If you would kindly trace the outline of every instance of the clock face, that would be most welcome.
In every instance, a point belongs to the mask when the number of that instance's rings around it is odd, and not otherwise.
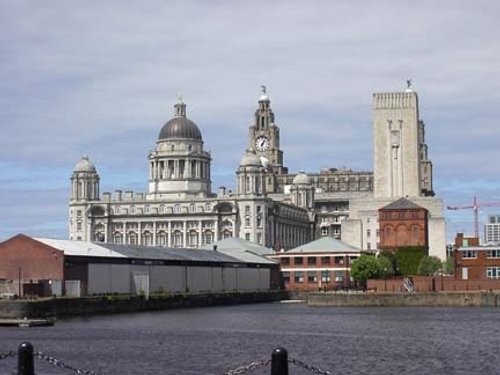
[[[261,152],[266,151],[269,149],[269,139],[263,136],[259,136],[255,141],[255,146],[256,150]]]

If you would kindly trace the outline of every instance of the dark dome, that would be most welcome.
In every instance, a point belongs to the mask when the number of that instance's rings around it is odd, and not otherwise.
[[[182,138],[186,138],[198,140],[202,141],[202,136],[201,132],[196,124],[192,121],[185,117],[179,117],[175,117],[167,122],[163,127],[160,132],[159,136],[159,140],[165,139]]]

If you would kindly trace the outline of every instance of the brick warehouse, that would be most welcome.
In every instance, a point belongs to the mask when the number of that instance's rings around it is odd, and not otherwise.
[[[7,293],[10,295],[31,296],[64,295],[77,297],[86,295],[115,293],[134,294],[161,292],[216,292],[226,290],[233,291],[278,289],[276,274],[280,271],[277,263],[256,254],[245,253],[243,261],[236,252],[233,256],[218,251],[165,248],[108,244],[79,241],[33,238],[20,234],[0,244],[0,295]]]

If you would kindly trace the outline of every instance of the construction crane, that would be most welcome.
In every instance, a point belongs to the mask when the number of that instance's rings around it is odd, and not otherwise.
[[[483,202],[479,203],[476,196],[474,196],[473,199],[473,205],[446,206],[448,210],[473,209],[474,215],[474,233],[476,238],[479,238],[479,221],[478,216],[479,210],[480,208],[491,207],[500,207],[500,202]]]

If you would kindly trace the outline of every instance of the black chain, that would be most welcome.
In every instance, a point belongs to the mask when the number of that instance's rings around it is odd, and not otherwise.
[[[64,369],[72,371],[78,374],[89,375],[100,375],[93,371],[80,369],[67,364],[51,356],[49,356],[41,352],[35,352],[34,357],[45,361],[50,364]],[[260,367],[271,365],[271,359],[255,361],[251,363],[226,372],[222,375],[237,375],[252,371]],[[293,358],[289,358],[287,362],[303,368],[313,373],[321,375],[333,375],[330,371],[324,370],[320,368],[303,362]],[[0,353],[0,361],[11,357],[16,357],[17,353],[13,351],[11,351],[4,353]]]
[[[289,361],[288,362],[303,368],[311,372],[322,375],[334,375],[330,372],[325,370],[323,370],[318,367],[311,365],[305,363],[301,361],[296,359],[291,358],[287,360]]]
[[[0,353],[0,360],[6,359],[10,357],[14,357],[18,354],[17,353],[13,351],[10,351],[6,353]]]
[[[48,356],[41,352],[37,352],[33,355],[37,358],[43,360],[52,365],[68,370],[75,372],[78,374],[91,375],[100,375],[94,371],[79,369],[64,363],[54,357]]]
[[[256,368],[269,365],[271,362],[270,358],[269,360],[262,360],[250,363],[250,364],[243,366],[237,368],[233,370],[231,370],[223,374],[224,375],[234,375],[241,374],[255,370]]]

